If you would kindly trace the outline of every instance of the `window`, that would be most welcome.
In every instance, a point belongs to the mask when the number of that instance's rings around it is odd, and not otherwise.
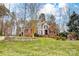
[[[43,26],[45,27],[43,28],[48,29],[48,26],[46,25]]]

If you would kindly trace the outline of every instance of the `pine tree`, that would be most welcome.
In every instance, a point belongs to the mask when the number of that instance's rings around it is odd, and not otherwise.
[[[68,31],[70,32],[74,32],[79,35],[79,15],[77,13],[73,12],[73,13],[70,17],[69,23],[66,25],[69,27]]]

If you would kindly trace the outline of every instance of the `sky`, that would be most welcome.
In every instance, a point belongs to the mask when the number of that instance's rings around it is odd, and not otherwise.
[[[68,27],[65,25],[68,23],[69,19],[69,13],[71,15],[73,12],[74,11],[79,14],[79,6],[78,8],[79,4],[79,3],[36,3],[38,4],[37,9],[38,7],[38,12],[37,12],[39,16],[41,13],[44,13],[46,16],[47,17],[51,15],[54,15],[56,19],[55,22],[56,20],[56,22],[59,26],[62,32],[63,31],[65,30],[66,32]],[[13,3],[11,4],[5,4],[6,7],[12,12],[16,12],[17,19],[18,18],[23,18],[24,16],[25,11],[24,13],[24,6],[23,8],[24,4],[22,3]],[[27,10],[26,15],[27,20],[29,20],[30,19],[28,11]],[[46,20],[49,20],[49,18],[46,18]],[[28,6],[27,7],[28,9]]]

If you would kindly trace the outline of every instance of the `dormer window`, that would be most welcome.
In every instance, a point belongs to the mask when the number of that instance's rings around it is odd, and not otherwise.
[[[43,26],[45,27],[43,28],[48,29],[48,26],[46,25]]]

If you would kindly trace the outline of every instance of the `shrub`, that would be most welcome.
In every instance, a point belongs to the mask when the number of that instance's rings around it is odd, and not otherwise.
[[[36,37],[40,36],[36,33],[33,35]]]
[[[78,37],[77,33],[73,32],[70,32],[67,36],[68,39],[73,40],[77,40],[78,38]]]
[[[59,33],[59,36],[63,37],[67,37],[67,34],[69,33],[65,32],[61,32],[63,33]]]
[[[62,37],[59,39],[63,40],[66,40],[66,37]]]
[[[44,35],[39,35],[36,33],[33,35],[36,37],[44,37]]]
[[[0,36],[2,36],[2,32],[0,30]]]
[[[61,40],[66,40],[67,38],[67,34],[69,33],[65,32],[61,32],[60,34],[59,32],[59,36]]]
[[[56,40],[60,40],[60,36],[56,36],[55,38]]]

